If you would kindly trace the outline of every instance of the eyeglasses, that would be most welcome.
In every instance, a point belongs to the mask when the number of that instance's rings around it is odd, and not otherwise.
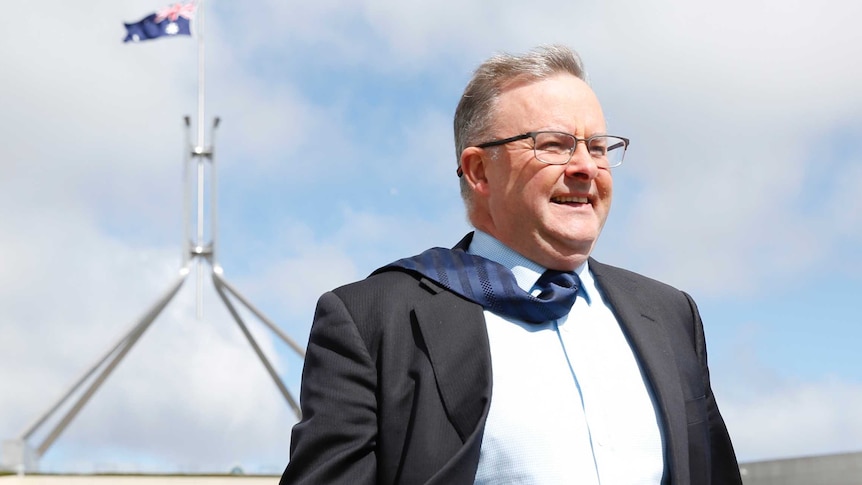
[[[537,131],[475,145],[478,148],[485,148],[502,145],[529,138],[533,140],[534,157],[541,162],[552,165],[565,165],[570,161],[576,149],[578,142],[584,142],[592,158],[600,168],[613,168],[622,164],[630,140],[622,137],[607,135],[596,135],[582,139],[568,133],[552,131]],[[463,172],[459,166],[457,172],[459,177],[463,176]]]

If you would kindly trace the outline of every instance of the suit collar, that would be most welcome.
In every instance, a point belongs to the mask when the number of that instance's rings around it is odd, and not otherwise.
[[[464,236],[452,249],[459,249],[465,251],[468,249],[474,235],[473,230]]]

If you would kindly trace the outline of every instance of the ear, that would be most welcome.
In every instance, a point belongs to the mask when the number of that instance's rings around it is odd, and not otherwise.
[[[463,174],[462,177],[475,194],[486,195],[488,190],[488,182],[486,174],[486,159],[488,154],[483,149],[475,147],[468,147],[462,151],[460,159],[460,167]]]

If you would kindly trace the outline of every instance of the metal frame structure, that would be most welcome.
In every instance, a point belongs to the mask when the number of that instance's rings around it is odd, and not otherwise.
[[[20,470],[38,468],[38,462],[138,341],[163,310],[177,294],[191,271],[192,263],[197,263],[197,294],[196,315],[199,320],[203,312],[202,296],[205,260],[209,265],[212,281],[218,295],[296,416],[300,418],[300,407],[253,336],[228,295],[244,306],[303,359],[306,351],[268,318],[223,277],[223,270],[216,258],[217,238],[216,169],[213,146],[214,134],[220,119],[214,118],[209,145],[205,145],[204,114],[205,63],[204,50],[204,0],[197,0],[198,74],[197,142],[191,145],[191,119],[185,116],[187,147],[183,173],[184,197],[183,244],[182,263],[177,277],[169,287],[118,341],[65,392],[60,399],[22,433],[19,438],[4,443],[4,464]],[[77,394],[77,398],[38,445],[31,447],[28,442],[44,424]],[[210,163],[210,220],[209,243],[205,238],[205,202],[206,162]],[[195,209],[196,234],[193,241],[190,234],[193,206],[189,173],[193,167],[197,169]],[[89,382],[81,393],[82,386]]]

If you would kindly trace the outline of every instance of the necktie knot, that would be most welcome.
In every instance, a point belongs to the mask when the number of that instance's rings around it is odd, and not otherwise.
[[[579,287],[579,279],[576,273],[553,270],[546,270],[533,286],[541,291],[535,297],[542,301],[552,301],[558,298],[570,298],[572,293],[577,294]],[[572,298],[572,305],[574,302],[574,298]]]
[[[539,278],[534,286],[539,291],[535,296],[519,287],[511,271],[498,263],[457,249],[432,248],[414,257],[402,259],[378,269],[375,273],[396,269],[401,269],[418,273],[492,312],[505,317],[532,323],[539,323],[558,319],[568,314],[577,297],[579,282],[577,273],[548,270]]]

